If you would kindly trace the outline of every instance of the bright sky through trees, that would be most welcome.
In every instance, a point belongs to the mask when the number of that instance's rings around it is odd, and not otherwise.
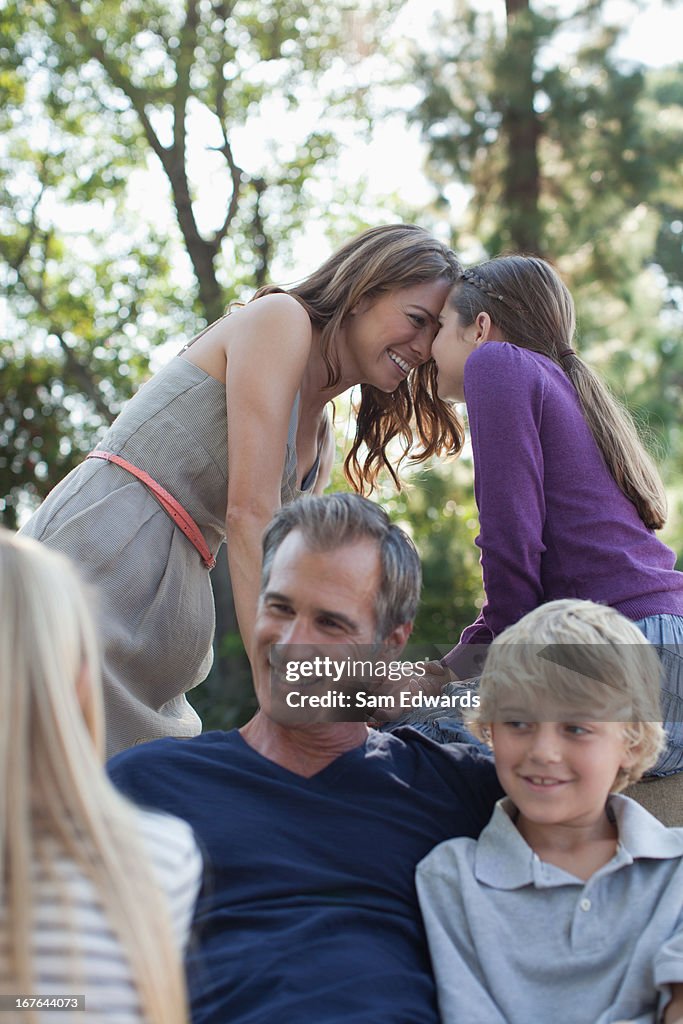
[[[386,103],[397,112],[380,119],[367,143],[353,137],[343,138],[345,145],[334,181],[328,182],[329,195],[340,180],[354,182],[362,176],[367,180],[366,199],[369,212],[377,201],[394,193],[413,206],[427,205],[434,193],[423,172],[424,151],[418,124],[407,126],[402,113],[417,101],[416,89],[384,89]],[[683,36],[683,4],[653,0],[635,15],[631,0],[611,0],[605,15],[620,24],[629,25],[618,50],[624,58],[656,67],[680,60],[680,40]],[[196,181],[201,183],[198,192],[197,214],[204,227],[210,227],[216,210],[222,210],[226,185],[223,159],[209,151],[216,128],[207,115],[206,120],[195,118],[190,127],[193,152],[192,170]],[[143,217],[171,223],[172,213],[166,194],[166,184],[152,156],[147,171],[134,173],[130,199]],[[452,10],[451,0],[410,0],[397,18],[393,32],[400,45],[402,38],[428,47],[434,15]],[[272,278],[284,282],[310,270],[329,249],[323,223],[312,223],[294,253],[294,265],[272,265]],[[233,139],[239,165],[255,173],[274,158],[262,121],[234,131]],[[309,102],[290,112],[274,98],[268,123],[278,125],[279,138],[288,135],[301,137],[306,127],[327,115],[319,97],[311,96]],[[481,0],[479,7],[504,21],[504,0]],[[326,206],[326,182],[316,184],[321,209]],[[549,58],[558,62],[568,57],[557,45]],[[574,0],[559,0],[569,15],[576,5]],[[349,132],[348,124],[339,123],[339,132]]]
[[[375,83],[378,104],[384,100],[392,113],[380,117],[367,142],[352,136],[349,122],[337,122],[344,147],[333,181],[315,183],[321,210],[340,181],[366,180],[365,196],[369,217],[382,198],[395,194],[412,206],[428,205],[434,193],[423,172],[424,149],[418,124],[407,125],[402,111],[411,109],[418,100],[417,90],[407,86],[380,89]],[[605,10],[606,17],[628,27],[618,49],[622,57],[656,67],[680,60],[680,41],[683,36],[683,3],[652,0],[635,14],[632,0],[610,0]],[[248,172],[258,173],[275,158],[269,138],[276,124],[278,140],[301,137],[310,125],[329,117],[320,98],[312,95],[307,103],[300,104],[297,110],[287,110],[284,101],[272,100],[266,131],[262,120],[234,130],[232,136],[237,162]],[[211,229],[218,211],[223,211],[228,184],[222,157],[209,148],[220,143],[217,127],[204,109],[190,120],[191,175],[198,185],[196,212],[201,229]],[[154,157],[150,155],[146,171],[133,171],[130,181],[130,205],[143,221],[174,230],[174,215],[168,197],[168,185]],[[393,32],[400,52],[403,39],[428,48],[434,16],[452,10],[452,0],[409,0],[395,21]],[[273,263],[272,278],[285,282],[307,272],[329,249],[323,223],[312,223],[299,245],[295,246],[293,266]],[[68,229],[77,231],[92,223],[98,212],[90,206],[80,211],[84,224],[78,224],[79,210],[72,205],[61,215],[68,218]],[[480,0],[478,7],[504,23],[504,0]],[[558,63],[568,56],[559,46],[571,46],[569,39],[556,44],[549,58]],[[561,0],[548,6],[555,11],[559,5],[569,13],[577,6],[575,0]],[[375,69],[377,78],[391,69],[384,65]],[[255,76],[268,72],[265,65],[252,69]],[[56,208],[52,213],[58,222],[62,219]],[[184,277],[183,268],[179,265],[177,273]]]

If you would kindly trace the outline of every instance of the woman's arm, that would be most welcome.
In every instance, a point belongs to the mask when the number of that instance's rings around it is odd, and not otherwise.
[[[227,361],[226,388],[228,427],[228,488],[226,526],[228,560],[236,614],[245,649],[250,656],[260,582],[262,533],[280,504],[280,492],[291,412],[311,350],[312,330],[309,316],[296,300],[284,294],[272,294],[244,307],[236,314]]]

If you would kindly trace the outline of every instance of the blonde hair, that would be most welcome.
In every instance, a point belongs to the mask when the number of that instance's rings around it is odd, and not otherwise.
[[[479,735],[487,739],[490,724],[500,719],[500,708],[512,698],[524,707],[554,708],[560,714],[578,712],[580,716],[606,721],[624,721],[625,747],[636,755],[632,765],[620,771],[613,787],[614,793],[638,780],[645,771],[654,765],[665,744],[666,737],[661,723],[660,692],[661,664],[656,650],[633,623],[612,608],[589,601],[566,599],[549,602],[535,609],[495,638],[489,649],[480,681],[480,702],[472,728]]]
[[[536,256],[510,255],[494,258],[464,271],[450,295],[449,303],[458,313],[464,325],[472,324],[479,312],[486,312],[503,334],[505,340],[519,347],[543,354],[559,365],[574,386],[587,424],[617,485],[635,506],[645,526],[658,530],[666,522],[667,506],[663,485],[655,465],[641,442],[631,416],[605,385],[572,348],[575,330],[575,312],[572,296],[552,266]]]
[[[0,529],[0,811],[0,865],[7,924],[9,966],[15,992],[34,993],[36,982],[32,953],[32,919],[36,895],[32,887],[31,866],[39,855],[40,835],[47,832],[94,885],[106,917],[127,958],[145,1020],[163,1024],[182,1024],[187,1020],[185,987],[179,956],[173,945],[169,914],[154,881],[137,830],[135,811],[110,783],[103,769],[104,732],[97,636],[89,607],[91,600],[71,563],[62,555],[30,539]],[[27,1011],[21,1019],[39,1021],[40,1016]],[[77,688],[88,691],[82,708]]]
[[[300,284],[285,290],[304,306],[314,325],[320,329],[320,345],[328,376],[327,386],[332,387],[339,381],[341,372],[339,357],[335,350],[335,340],[346,317],[360,301],[394,290],[434,281],[454,282],[461,270],[458,260],[450,249],[417,225],[395,224],[371,228],[345,244]],[[413,462],[421,462],[435,454],[458,454],[464,439],[462,424],[450,405],[438,398],[435,388],[435,365],[431,359],[411,372],[390,395],[366,384],[361,385],[361,399],[356,418],[356,435],[344,463],[345,476],[360,494],[371,492],[382,468],[387,469],[396,486],[400,487],[398,476],[386,453],[387,445],[397,436],[402,439],[403,449],[398,465],[407,457]],[[284,290],[273,285],[258,290],[253,298]],[[413,422],[422,449],[414,452]],[[367,450],[362,462],[358,453],[364,444]]]

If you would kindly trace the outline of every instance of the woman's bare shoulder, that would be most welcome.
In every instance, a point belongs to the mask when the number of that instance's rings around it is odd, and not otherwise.
[[[225,380],[227,358],[234,360],[242,349],[251,354],[277,355],[282,346],[277,344],[285,335],[288,343],[286,347],[290,357],[300,350],[302,357],[310,348],[312,337],[312,325],[306,310],[296,299],[285,293],[272,293],[235,308],[204,331],[182,354],[184,358],[194,363],[219,380]]]
[[[294,297],[286,293],[275,292],[260,297],[240,307],[235,311],[245,323],[247,318],[254,320],[276,319],[282,323],[292,327],[298,326],[302,329],[310,332],[311,328],[310,318],[304,306]]]

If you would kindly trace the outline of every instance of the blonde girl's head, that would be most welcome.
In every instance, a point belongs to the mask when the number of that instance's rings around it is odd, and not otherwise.
[[[660,694],[661,663],[655,649],[634,624],[612,608],[587,601],[567,599],[548,602],[531,612],[497,637],[489,648],[480,682],[480,702],[472,728],[480,735],[488,737],[490,724],[501,720],[499,709],[512,706],[528,708],[535,720],[592,720],[622,723],[625,748],[632,756],[628,769],[621,769],[612,788],[615,793],[636,781],[655,763],[665,744],[665,734],[661,723]]]
[[[492,337],[545,355],[559,366],[574,386],[587,423],[611,473],[623,493],[632,501],[645,525],[655,529],[662,527],[666,518],[666,497],[657,469],[639,438],[631,417],[596,374],[584,363],[573,347],[576,322],[574,304],[571,294],[551,264],[539,257],[514,254],[497,257],[465,270],[452,289],[448,303],[458,314],[464,327],[472,324],[480,312],[488,314],[495,328]]]
[[[0,724],[2,756],[13,753],[16,757],[9,764],[24,765],[27,771],[11,774],[20,785],[30,783],[37,798],[60,776],[64,759],[71,756],[73,742],[89,751],[92,746],[103,757],[103,714],[100,693],[99,645],[90,610],[91,601],[71,564],[64,557],[31,540],[2,529],[0,533],[0,697],[4,711]],[[14,787],[4,772],[3,796]]]
[[[39,854],[40,836],[45,829],[95,886],[110,925],[128,958],[142,1008],[150,1020],[185,1022],[185,994],[178,953],[173,948],[168,914],[136,837],[135,812],[109,782],[103,769],[104,725],[100,686],[100,659],[97,633],[92,614],[93,596],[86,590],[74,566],[62,555],[33,540],[0,528],[0,737],[0,876],[4,878],[4,900],[8,926],[10,967],[17,991],[32,993],[35,982],[32,952],[32,907],[37,895],[32,888],[31,863]]]
[[[328,386],[333,387],[340,379],[341,365],[335,342],[344,322],[354,308],[364,299],[372,299],[388,292],[434,281],[454,282],[462,269],[453,251],[419,226],[401,223],[370,228],[341,246],[313,273],[299,284],[286,290],[304,305],[313,323],[320,331],[321,352],[327,368]],[[455,454],[461,449],[464,433],[461,422],[450,406],[436,396],[434,363],[430,360],[412,372],[390,395],[368,385],[362,384],[354,442],[345,460],[345,473],[355,489],[361,493],[371,491],[381,468],[387,469],[398,486],[398,476],[385,451],[393,438],[401,437],[404,454],[417,463],[442,452]],[[257,292],[255,298],[281,289],[267,285]],[[422,448],[413,454],[414,432]],[[362,446],[366,449],[362,462],[358,454]]]

